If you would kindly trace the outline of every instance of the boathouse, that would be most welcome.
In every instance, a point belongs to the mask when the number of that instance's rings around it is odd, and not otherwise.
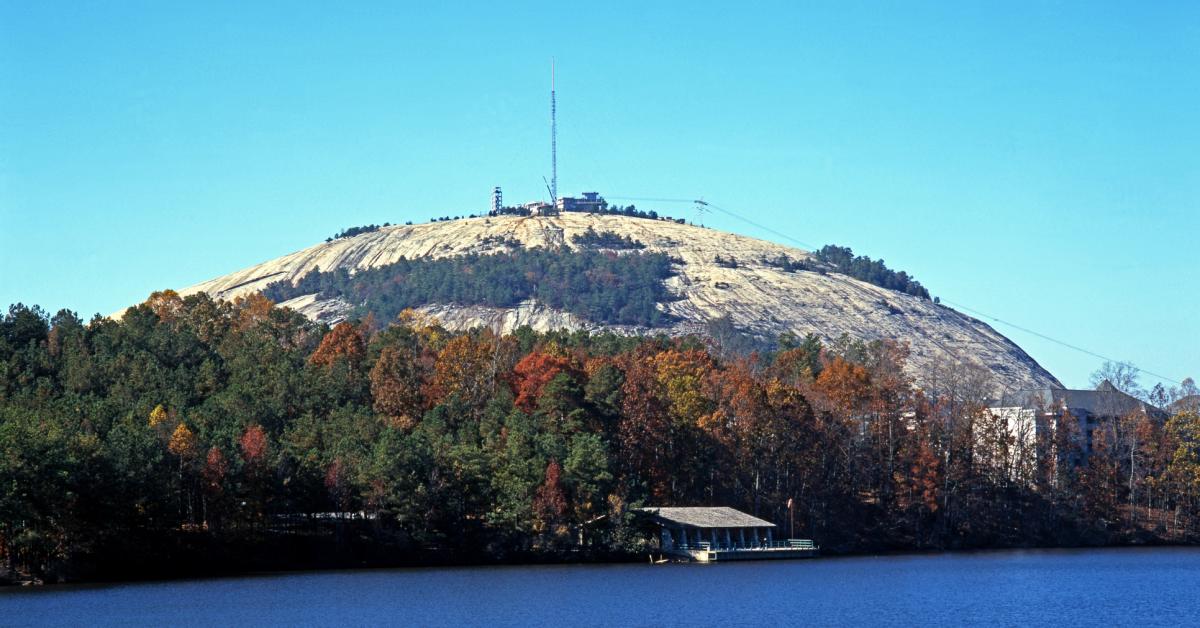
[[[711,562],[721,560],[737,560],[810,557],[815,555],[817,548],[810,539],[775,539],[775,524],[729,507],[649,507],[641,509],[659,526],[660,549],[665,553],[702,562]]]

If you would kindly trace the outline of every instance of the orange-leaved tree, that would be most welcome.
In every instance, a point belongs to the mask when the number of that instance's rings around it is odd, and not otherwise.
[[[238,297],[234,300],[233,305],[236,315],[236,327],[240,330],[247,330],[268,319],[275,304],[271,300],[260,293],[256,292],[246,296]]]
[[[413,427],[419,419],[425,406],[423,391],[425,378],[417,358],[409,348],[390,344],[382,350],[369,376],[374,409],[388,418],[393,425],[405,428]]]
[[[365,330],[362,325],[358,325],[348,322],[342,322],[333,328],[322,340],[318,347],[309,358],[310,363],[323,366],[330,366],[339,361],[343,360],[355,368],[361,365],[366,353],[366,347]]]
[[[526,412],[532,412],[548,383],[561,373],[565,373],[578,381],[580,377],[579,369],[570,358],[534,350],[515,364],[512,377],[516,405]]]
[[[865,411],[872,394],[872,384],[870,376],[866,368],[846,360],[839,356],[832,359],[823,369],[820,375],[816,378],[815,389],[825,401],[825,407],[844,418],[849,418]]]
[[[171,322],[175,320],[183,308],[183,300],[176,291],[168,289],[154,292],[148,297],[144,304],[163,322]]]
[[[196,452],[197,440],[194,434],[185,423],[180,422],[175,429],[168,444],[169,451],[182,459],[190,459]]]

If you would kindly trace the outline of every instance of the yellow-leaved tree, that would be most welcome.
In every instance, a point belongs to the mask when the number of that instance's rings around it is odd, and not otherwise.
[[[190,468],[191,464],[185,464],[185,461],[189,461],[195,456],[197,449],[197,439],[192,431],[181,421],[175,429],[168,443],[168,450],[179,458],[179,480],[181,504],[181,514],[185,512],[189,522],[194,523],[193,490],[192,484],[185,476],[185,467]]]
[[[705,388],[706,380],[716,367],[706,352],[695,350],[666,350],[653,357],[657,381],[666,395],[672,417],[677,423],[695,426],[701,425],[707,415],[713,411],[714,407],[713,401],[706,395]]]
[[[176,428],[173,433],[168,444],[169,451],[182,459],[192,457],[195,452],[197,443],[196,438],[192,431],[182,421]]]
[[[168,419],[168,413],[162,404],[159,404],[153,409],[149,415],[148,423],[150,427],[157,427]]]

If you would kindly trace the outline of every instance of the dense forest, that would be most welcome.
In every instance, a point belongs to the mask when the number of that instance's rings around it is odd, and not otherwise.
[[[0,577],[75,578],[136,577],[180,572],[442,561],[636,556],[647,548],[634,508],[643,505],[729,505],[785,525],[788,499],[795,499],[795,536],[816,539],[826,552],[902,549],[1195,541],[1200,529],[1200,416],[1182,412],[1164,423],[1133,417],[1095,428],[1095,449],[1085,466],[1069,465],[1075,441],[1065,430],[1037,446],[1056,455],[1019,456],[1014,435],[984,408],[988,382],[969,368],[949,363],[920,391],[903,375],[904,345],[783,337],[777,352],[742,355],[702,339],[646,339],[579,333],[450,333],[409,310],[385,326],[346,322],[328,330],[258,295],[232,303],[164,292],[127,311],[120,321],[14,306],[0,322]]]
[[[655,210],[642,211],[632,204],[625,206],[607,204],[597,210],[587,210],[587,213],[594,213],[604,215],[615,215],[638,218],[653,220],[665,220],[679,224],[683,224],[687,221],[681,218],[675,218],[661,215]]]
[[[638,281],[627,281],[618,286],[599,284],[587,276],[589,292],[570,296],[552,288],[573,282],[568,274],[553,277],[541,291],[533,280],[512,282],[506,276],[498,286],[472,276],[456,277],[452,285],[439,281],[449,271],[467,266],[439,260],[404,261],[387,266],[384,273],[396,281],[386,289],[376,276],[371,287],[350,288],[359,278],[330,273],[314,273],[295,286],[280,281],[272,285],[266,294],[277,302],[315,292],[312,288],[319,285],[323,296],[336,296],[358,303],[349,297],[369,299],[372,305],[384,305],[388,319],[403,309],[431,303],[447,303],[509,307],[535,295],[555,296],[558,306],[594,322],[651,326],[665,321],[647,297],[652,296],[662,301],[667,294],[660,281],[670,275],[669,264],[661,265],[662,258],[643,265],[640,258],[611,263],[585,251],[539,250],[528,256],[517,250],[521,245],[514,241],[509,256],[522,263],[522,274],[540,275],[539,263],[551,257],[564,258],[567,263],[555,265],[550,271],[590,270],[596,266],[607,279],[607,271],[636,270],[630,279],[647,281],[651,291],[639,290]],[[904,271],[889,269],[883,260],[855,254],[851,248],[827,244],[813,253],[812,260],[794,260],[786,256],[760,261],[787,272],[837,272],[883,288],[930,300],[928,289]],[[589,227],[585,232],[571,236],[571,241],[590,250],[641,251],[646,245],[630,237]],[[468,266],[482,270],[480,277],[494,278],[504,274],[505,256],[473,256]],[[659,220],[657,212],[642,212],[634,206],[606,206],[600,213]],[[372,224],[343,230],[326,241],[377,231],[381,226]],[[727,269],[740,266],[735,258],[716,255],[714,263]],[[614,288],[621,296],[607,300],[604,295]],[[456,217],[431,218],[431,222],[460,219]],[[370,309],[362,306],[357,313],[363,314]],[[522,208],[505,208],[515,213]],[[399,280],[399,273],[410,276]]]
[[[630,237],[611,231],[596,232],[590,225],[584,232],[571,236],[571,241],[584,247],[602,248],[616,250],[640,250],[645,248],[644,244]]]
[[[814,253],[814,257],[820,262],[830,265],[835,272],[841,273],[877,286],[926,299],[930,298],[929,291],[904,271],[895,271],[888,268],[882,259],[874,260],[866,256],[855,256],[851,248],[832,245],[826,245]]]
[[[516,249],[503,253],[435,259],[421,258],[360,270],[351,275],[345,268],[329,272],[313,270],[293,285],[288,281],[274,282],[263,293],[276,303],[302,295],[319,293],[325,298],[339,298],[355,306],[359,316],[370,312],[382,320],[393,320],[402,310],[432,303],[513,307],[530,298],[546,306],[561,309],[597,323],[655,327],[671,321],[657,306],[674,298],[662,281],[672,275],[672,260],[664,254],[636,252],[621,255],[592,249],[573,251],[564,247],[555,249]],[[597,240],[613,244],[612,239],[596,234]],[[620,240],[614,243],[627,247],[637,244]]]
[[[798,272],[802,271],[819,273],[836,272],[887,289],[930,300],[929,292],[917,281],[903,271],[895,271],[887,267],[883,260],[874,260],[866,256],[855,256],[850,248],[833,245],[826,245],[814,253],[811,259],[795,260],[785,255],[759,260],[764,264],[788,272]],[[736,258],[718,255],[713,259],[716,265],[728,268],[739,268],[739,262]]]

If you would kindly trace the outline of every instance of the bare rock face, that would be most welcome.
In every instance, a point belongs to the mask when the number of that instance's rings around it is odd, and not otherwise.
[[[812,332],[828,341],[847,333],[853,339],[869,340],[891,338],[910,345],[910,369],[919,382],[938,365],[956,363],[980,365],[991,371],[998,388],[1014,390],[1061,386],[1058,380],[1010,340],[979,320],[927,300],[888,290],[837,273],[789,272],[768,263],[783,256],[798,261],[810,257],[809,252],[753,238],[668,221],[605,215],[569,213],[560,216],[472,218],[415,225],[387,227],[357,236],[334,240],[187,288],[181,295],[204,292],[216,298],[229,299],[259,291],[277,280],[295,281],[311,270],[364,269],[406,259],[497,253],[515,247],[578,247],[570,238],[589,229],[618,233],[682,261],[666,285],[679,299],[659,306],[677,320],[665,328],[614,327],[590,322],[570,313],[526,301],[513,309],[433,303],[420,308],[453,330],[484,326],[509,331],[525,324],[541,331],[556,329],[609,329],[622,333],[663,333],[678,335],[703,331],[707,322],[728,314],[736,327],[767,338],[789,330],[801,336]],[[352,306],[339,300],[324,300],[308,294],[282,303],[313,319],[332,323],[344,317]],[[737,263],[717,265],[717,257]]]

